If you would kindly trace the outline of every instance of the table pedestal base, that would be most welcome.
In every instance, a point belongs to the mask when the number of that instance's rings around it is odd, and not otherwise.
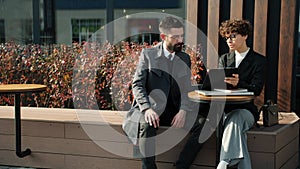
[[[26,151],[21,151],[21,121],[20,104],[20,94],[18,93],[16,94],[15,95],[14,101],[15,107],[15,122],[16,138],[16,155],[21,158],[25,157],[26,156],[31,154],[31,150],[29,149],[24,150]]]

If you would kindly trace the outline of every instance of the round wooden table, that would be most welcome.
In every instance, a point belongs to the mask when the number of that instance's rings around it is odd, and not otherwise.
[[[193,91],[188,93],[189,98],[193,101],[198,102],[208,103],[212,101],[218,101],[222,102],[226,101],[226,104],[240,104],[247,103],[253,100],[254,99],[254,95],[204,95],[200,94],[195,91]]]
[[[227,94],[221,95],[204,95],[194,91],[188,93],[188,96],[192,101],[202,103],[206,103],[208,104],[212,102],[217,103],[216,105],[236,104],[242,104],[252,102],[254,99],[254,95],[225,95]],[[220,120],[216,129],[216,166],[218,165],[219,161],[221,146],[223,130],[222,120]],[[221,112],[221,117],[218,118],[223,119],[223,116],[224,110],[219,110],[223,112]],[[223,106],[219,106],[217,107],[221,107],[225,108]]]
[[[0,94],[13,94],[14,96],[15,116],[15,123],[16,143],[16,155],[21,158],[31,154],[31,150],[27,148],[25,151],[21,151],[21,124],[20,99],[20,95],[21,93],[34,92],[40,92],[46,90],[47,86],[46,85],[34,84],[1,84],[0,87]]]

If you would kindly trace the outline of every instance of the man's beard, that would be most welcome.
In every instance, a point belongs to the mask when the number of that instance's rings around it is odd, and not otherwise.
[[[184,43],[182,42],[180,43],[178,43],[174,45],[174,50],[175,52],[179,52],[182,51]]]
[[[170,51],[178,52],[182,51],[184,43],[183,42],[179,42],[181,43],[178,43],[172,46],[171,45],[167,47]]]

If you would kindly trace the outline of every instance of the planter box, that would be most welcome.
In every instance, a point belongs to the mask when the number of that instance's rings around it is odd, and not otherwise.
[[[22,151],[29,147],[32,151],[32,154],[23,158],[18,158],[15,154],[14,113],[14,108],[8,106],[0,107],[0,165],[19,166],[24,166],[37,168],[82,169],[80,168],[101,169],[136,169],[141,168],[141,163],[139,159],[127,158],[111,153],[100,147],[99,144],[111,144],[114,148],[121,149],[132,155],[132,145],[128,144],[127,140],[119,140],[111,136],[107,128],[106,121],[116,131],[123,135],[121,125],[125,112],[109,111],[93,111],[87,110],[83,119],[80,112],[73,109],[65,109],[33,108],[23,107],[21,111],[22,115]],[[293,113],[281,113],[279,125],[268,127],[255,128],[248,132],[248,144],[253,166],[254,169],[296,169],[298,162],[298,156],[299,130],[298,117]],[[202,149],[199,153],[191,169],[214,169],[216,162],[216,138],[214,133],[211,138],[205,143]],[[170,150],[157,156],[157,161],[159,168],[166,169],[172,169],[175,162],[186,140],[186,138]],[[99,133],[91,136],[87,134],[85,126],[94,133]],[[163,128],[158,131],[162,132],[167,128]]]

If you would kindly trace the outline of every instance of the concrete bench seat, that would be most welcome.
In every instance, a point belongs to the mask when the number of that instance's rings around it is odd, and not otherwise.
[[[22,149],[29,148],[32,150],[32,154],[23,158],[18,158],[15,154],[14,115],[14,107],[8,106],[0,106],[0,165],[23,166],[38,168],[77,169],[87,168],[92,169],[137,169],[141,168],[141,162],[137,159],[123,157],[109,152],[99,146],[97,142],[113,143],[132,154],[132,145],[123,140],[115,140],[113,138],[97,136],[91,139],[89,135],[84,130],[83,126],[88,125],[95,128],[96,133],[101,126],[101,131],[105,132],[106,123],[109,123],[112,128],[122,134],[121,126],[125,112],[119,111],[109,111],[103,110],[99,111],[49,108],[44,108],[22,107],[21,111],[22,127]],[[263,127],[251,129],[248,133],[248,143],[250,154],[252,159],[253,169],[295,169],[298,165],[298,156],[299,130],[298,117],[293,113],[280,113],[280,119],[279,124],[271,127]],[[216,159],[216,138],[214,133],[206,143],[198,155],[191,169],[211,169],[215,168]],[[173,163],[177,158],[186,140],[186,138],[170,150],[157,156],[158,166],[161,169],[173,169]],[[167,129],[162,127],[159,132],[162,132]],[[85,112],[84,119],[81,115]]]

